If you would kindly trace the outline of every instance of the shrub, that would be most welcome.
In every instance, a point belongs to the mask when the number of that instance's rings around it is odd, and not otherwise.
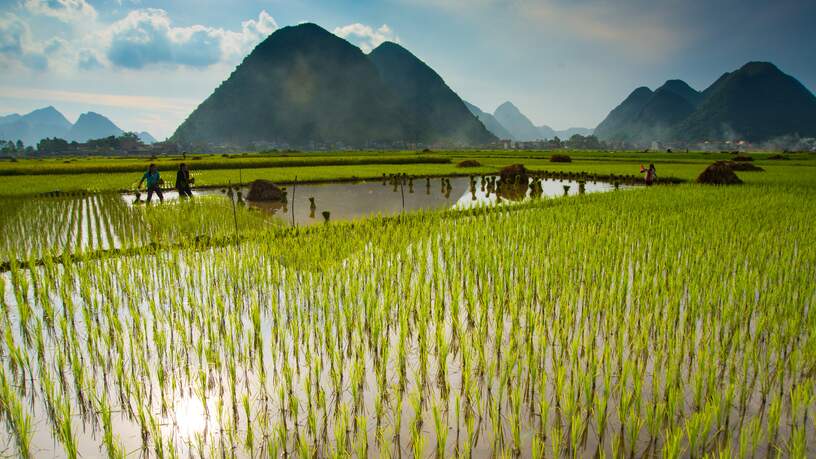
[[[464,160],[458,163],[457,167],[463,168],[474,167],[480,167],[481,165],[480,161],[470,159],[468,160]]]
[[[749,156],[745,155],[737,155],[732,158],[733,161],[744,161],[742,162],[749,161],[753,161],[753,158]]]
[[[770,155],[767,159],[772,160],[787,160],[790,158],[782,154],[772,154],[774,155]]]
[[[550,157],[550,162],[557,162],[568,163],[572,161],[570,156],[566,155],[559,154],[555,154]]]

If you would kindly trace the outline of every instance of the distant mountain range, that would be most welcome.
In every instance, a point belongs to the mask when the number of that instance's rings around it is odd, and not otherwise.
[[[14,114],[6,116],[0,122],[0,139],[12,141],[22,140],[25,145],[35,145],[40,139],[48,137],[64,137],[73,126],[62,114],[53,107],[49,106],[41,109],[35,110],[25,115]]]
[[[596,135],[603,140],[645,145],[653,141],[694,143],[703,141],[738,140],[761,142],[787,135],[816,137],[816,97],[796,79],[784,73],[770,62],[750,62],[737,70],[725,74],[701,93],[680,80],[670,80],[654,91],[642,86],[636,89],[601,122],[595,130]]]
[[[308,23],[279,29],[259,44],[218,88],[178,127],[171,140],[190,145],[219,144],[243,145],[259,142],[304,146],[314,143],[341,144],[357,147],[398,142],[457,145],[479,145],[497,140],[467,109],[462,101],[433,70],[405,49],[394,43],[384,43],[367,55],[354,45],[314,24]]]
[[[529,141],[551,139],[557,136],[563,140],[568,139],[574,135],[588,136],[593,134],[593,129],[575,127],[564,130],[555,130],[546,125],[536,126],[514,105],[508,101],[499,106],[493,114],[485,112],[475,105],[465,102],[468,108],[484,125],[487,129],[500,139],[519,141]]]
[[[89,140],[113,136],[119,136],[125,132],[106,117],[97,113],[89,112],[81,114],[76,123],[72,124],[56,109],[52,105],[32,112],[25,115],[13,114],[0,117],[0,139],[13,141],[20,140],[27,146],[36,146],[41,139],[57,137],[68,141],[85,142]],[[152,143],[156,140],[145,131],[138,134],[144,143]]]

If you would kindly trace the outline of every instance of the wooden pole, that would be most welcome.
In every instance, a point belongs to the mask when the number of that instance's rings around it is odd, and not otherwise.
[[[232,194],[231,187],[231,183],[232,182],[228,181],[228,189],[230,189],[229,197],[232,205],[233,214],[234,218],[235,232],[236,238],[238,234],[238,229],[237,214],[235,204],[235,200]]]
[[[294,181],[292,198],[291,209],[291,213],[292,225],[294,228],[295,224],[295,218],[294,214],[295,208],[295,196],[297,181],[297,176],[295,176],[295,180]]]
[[[405,205],[404,192],[404,177],[400,177],[400,185],[402,201],[402,212],[404,212]]]

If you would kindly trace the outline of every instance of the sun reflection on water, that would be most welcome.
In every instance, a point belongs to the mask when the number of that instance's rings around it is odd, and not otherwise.
[[[190,397],[185,397],[178,400],[174,403],[172,412],[169,420],[174,434],[179,436],[181,440],[188,441],[194,440],[196,436],[211,437],[218,428],[214,409],[214,405],[210,399],[205,400],[207,404],[206,409],[200,398]]]

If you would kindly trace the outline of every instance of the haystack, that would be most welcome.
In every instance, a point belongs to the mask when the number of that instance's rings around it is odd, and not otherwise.
[[[764,171],[764,169],[749,162],[724,161],[728,164],[731,169],[735,171]]]
[[[502,182],[507,183],[522,183],[526,186],[529,180],[528,170],[521,164],[514,164],[502,168],[499,173]]]
[[[698,177],[696,183],[720,185],[731,185],[743,183],[735,173],[728,163],[727,161],[717,161],[706,168]]]
[[[463,168],[476,167],[480,167],[481,165],[480,161],[470,159],[468,160],[464,160],[458,163],[457,167]]]
[[[550,162],[561,162],[568,163],[572,161],[570,156],[561,154],[555,154],[550,157]]]
[[[283,191],[271,181],[259,179],[252,182],[249,192],[246,198],[249,201],[283,201]]]

